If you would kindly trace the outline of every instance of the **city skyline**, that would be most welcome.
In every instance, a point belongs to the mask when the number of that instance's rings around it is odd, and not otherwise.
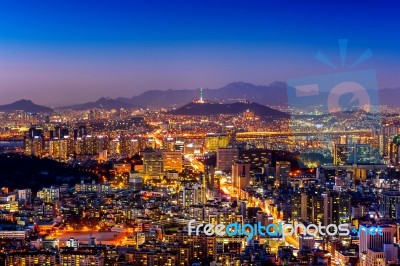
[[[348,39],[348,62],[353,62],[367,49],[371,49],[374,56],[362,64],[361,68],[374,68],[377,72],[378,88],[399,88],[400,81],[396,74],[400,54],[396,51],[400,38],[394,34],[397,24],[395,20],[396,9],[389,6],[377,7],[371,4],[357,5],[353,3],[340,4],[327,8],[319,2],[282,4],[260,3],[249,4],[225,2],[213,3],[212,7],[197,3],[177,2],[165,4],[123,2],[110,6],[105,2],[70,4],[44,2],[39,4],[26,2],[4,4],[0,13],[0,78],[2,94],[0,104],[6,104],[24,98],[47,106],[58,106],[93,101],[100,97],[131,97],[148,90],[219,88],[231,82],[240,81],[263,85],[298,77],[331,73],[332,69],[313,58],[319,50],[336,64],[341,65],[337,39]],[[349,70],[349,63],[333,71]]]
[[[46,1],[31,2],[23,0],[1,2],[0,10],[0,266],[43,265],[78,266],[317,266],[400,266],[400,77],[397,73],[400,65],[398,7],[383,3],[323,2],[314,0],[305,2],[172,1],[163,3],[156,1]]]

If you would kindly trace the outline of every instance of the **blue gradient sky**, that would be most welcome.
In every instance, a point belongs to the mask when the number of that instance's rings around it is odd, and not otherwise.
[[[131,97],[149,89],[191,89],[200,87],[217,88],[234,81],[243,81],[263,85],[279,80],[343,71],[340,67],[336,71],[313,59],[319,49],[338,66],[340,61],[337,39],[348,38],[348,67],[367,47],[372,49],[374,56],[355,69],[376,68],[379,88],[400,86],[400,63],[399,6],[375,2],[361,4],[319,1],[278,1],[274,4],[244,1],[88,1],[21,1],[5,0],[0,3],[0,105],[23,98],[30,99],[38,103],[54,106],[95,100],[101,96],[120,97]]]

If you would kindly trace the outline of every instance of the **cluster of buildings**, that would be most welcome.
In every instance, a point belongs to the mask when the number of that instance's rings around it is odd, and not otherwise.
[[[85,115],[74,113],[63,113],[51,118],[11,116],[20,123],[30,124],[24,132],[23,153],[30,156],[47,157],[65,163],[85,165],[86,161],[95,161],[95,167],[89,169],[99,175],[98,181],[82,179],[80,183],[56,185],[33,191],[29,188],[4,188],[0,198],[0,251],[7,265],[275,265],[371,265],[382,266],[399,264],[400,218],[399,127],[391,118],[379,129],[374,128],[368,119],[360,129],[353,119],[338,125],[329,124],[326,132],[319,128],[283,119],[271,121],[258,117],[250,110],[238,115],[218,115],[210,117],[173,115],[157,111],[140,114],[140,118],[133,119],[129,113],[92,110]],[[218,225],[258,225],[272,228],[269,234],[255,234],[248,239],[249,231],[232,235],[206,234],[205,224]],[[283,230],[276,232],[272,229],[280,225],[301,226],[291,234]],[[187,225],[191,220],[200,232],[194,234]],[[341,226],[349,230],[344,234],[334,231]]]

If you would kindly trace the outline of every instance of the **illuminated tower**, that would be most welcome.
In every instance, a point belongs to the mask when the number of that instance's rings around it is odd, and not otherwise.
[[[203,102],[203,90],[201,87],[200,92],[200,102]]]

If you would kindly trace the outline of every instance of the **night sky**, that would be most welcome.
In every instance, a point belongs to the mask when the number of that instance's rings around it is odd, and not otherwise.
[[[86,1],[26,1],[4,0],[0,4],[0,105],[24,98],[40,104],[55,106],[96,100],[100,97],[131,97],[149,89],[170,89],[218,88],[236,80],[262,85],[294,78],[349,70],[350,65],[369,47],[374,54],[371,58],[353,69],[373,68],[377,72],[379,88],[400,88],[400,18],[400,5],[395,6],[390,3],[371,1],[367,3],[330,1],[278,1],[274,4],[260,1]],[[348,39],[347,61],[343,69],[340,62],[338,39]],[[319,50],[339,67],[333,69],[314,59]]]

